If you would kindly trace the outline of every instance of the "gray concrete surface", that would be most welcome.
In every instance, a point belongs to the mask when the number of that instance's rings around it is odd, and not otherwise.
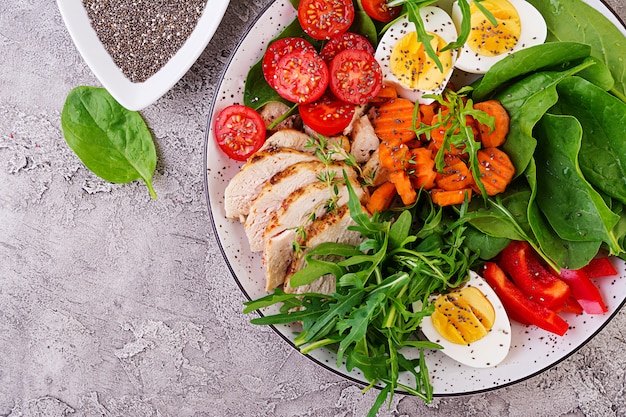
[[[244,299],[227,270],[210,227],[203,187],[203,142],[210,103],[217,80],[241,33],[268,0],[233,0],[216,36],[195,65],[165,97],[141,112],[155,135],[159,159],[154,183],[159,199],[152,201],[141,182],[112,186],[89,173],[63,142],[59,116],[65,97],[74,85],[99,85],[77,52],[63,24],[54,0],[8,0],[0,2],[0,329],[0,416],[20,417],[107,416],[165,417],[254,416],[364,416],[377,393],[361,394],[361,387],[319,367],[293,350],[270,330],[251,326],[240,312]],[[381,416],[626,416],[626,315],[623,311],[595,339],[571,357],[545,373],[511,387],[484,394],[457,398],[439,398],[428,406],[413,398],[397,395]],[[626,14],[623,0],[610,0],[623,18]]]

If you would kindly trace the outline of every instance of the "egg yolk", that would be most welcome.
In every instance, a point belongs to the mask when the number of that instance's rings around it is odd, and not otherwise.
[[[470,6],[471,20],[471,29],[467,43],[472,50],[479,55],[486,56],[497,56],[511,51],[516,45],[519,39],[521,32],[521,24],[519,15],[515,7],[507,0],[483,0],[480,4],[488,10],[494,17],[498,24],[494,26],[481,10],[480,10],[473,1]]]
[[[451,50],[439,52],[447,43],[438,35],[428,32],[432,37],[430,44],[435,51],[442,65],[443,72],[439,70],[437,65],[427,54],[422,43],[418,41],[416,32],[410,32],[399,40],[392,49],[390,60],[390,69],[394,76],[405,86],[412,89],[424,90],[433,90],[440,86],[445,79],[448,72],[452,70],[453,58]]]
[[[472,343],[486,336],[493,326],[495,319],[495,311],[491,303],[477,287],[467,287],[436,298],[434,312],[431,316],[432,323],[437,331],[448,341],[458,344],[467,344]]]

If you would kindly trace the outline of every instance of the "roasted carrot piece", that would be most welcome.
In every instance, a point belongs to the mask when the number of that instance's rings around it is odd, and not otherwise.
[[[410,151],[408,147],[397,138],[393,138],[393,139],[382,141],[379,146],[379,158],[381,166],[391,171],[404,170],[410,159]]]
[[[428,146],[435,152],[439,150],[443,144],[445,137],[446,131],[451,127],[451,123],[449,121],[447,124],[436,127],[431,130],[430,133],[431,140]],[[449,110],[448,108],[444,108],[440,113],[434,115],[432,119],[432,124],[433,126],[440,122],[438,120],[445,120],[445,117]],[[451,145],[448,153],[455,155],[459,155],[463,153],[463,150]],[[458,128],[456,132],[458,133]]]
[[[467,196],[468,201],[471,201],[472,189],[468,188],[457,190],[445,190],[436,188],[431,190],[431,196],[433,203],[443,207],[444,206],[459,204],[463,203]]]
[[[423,124],[432,125],[433,118],[436,114],[438,107],[438,102],[434,102],[430,104],[419,104],[419,108],[420,120]]]
[[[489,148],[481,149],[477,152],[477,157],[479,164],[479,168],[481,175],[480,179],[484,187],[487,194],[491,196],[504,192],[506,188],[513,178],[515,174],[515,168],[508,155],[498,148],[493,147]]]
[[[371,103],[375,105],[384,103],[390,100],[390,99],[394,99],[398,97],[397,92],[395,88],[392,84],[383,84],[382,88],[376,96],[372,99]]]
[[[389,208],[393,200],[396,195],[396,186],[391,182],[385,182],[375,189],[366,205],[367,210],[371,213],[377,212],[381,212]]]
[[[510,118],[506,110],[498,100],[487,100],[487,101],[473,104],[474,109],[480,110],[494,117],[494,127],[493,131],[488,125],[481,124],[477,122],[478,126],[479,138],[484,148],[497,147],[505,143],[507,135],[509,131]]]
[[[458,190],[467,188],[472,186],[474,182],[471,172],[469,168],[464,161],[459,158],[449,158],[442,172],[437,173],[436,178],[436,184],[438,188],[449,191],[452,190]]]
[[[435,185],[435,181],[437,174],[435,170],[435,162],[433,158],[433,154],[431,150],[427,148],[415,148],[411,150],[411,161],[408,168],[409,170],[411,182],[415,188],[423,188],[427,190],[432,189]]]
[[[389,173],[389,179],[395,186],[397,192],[402,200],[403,204],[409,205],[415,202],[417,198],[417,194],[409,178],[407,173],[403,170],[397,170]]]
[[[409,100],[402,98],[391,99],[384,103],[376,110],[373,122],[375,132],[380,139],[384,140],[399,139],[403,142],[408,142],[415,138],[416,134],[413,130],[413,119],[415,104]]]

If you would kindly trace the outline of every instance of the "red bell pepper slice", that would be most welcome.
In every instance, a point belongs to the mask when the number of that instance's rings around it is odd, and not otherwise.
[[[570,295],[570,289],[568,285],[556,276],[548,269],[542,265],[530,245],[524,241],[513,241],[500,253],[500,259],[497,263],[511,278],[518,288],[530,298],[548,308],[556,310],[560,310]]]
[[[557,311],[555,312],[560,313],[572,313],[576,315],[579,315],[583,313],[583,309],[582,307],[576,299],[571,295],[570,296],[565,302],[563,306]]]
[[[494,290],[500,299],[510,318],[514,319],[521,318],[522,322],[535,325],[543,329],[561,336],[565,334],[569,327],[568,323],[555,312],[529,298],[508,278],[503,270],[495,262],[487,262],[484,267],[482,275],[487,282]]]
[[[608,257],[593,258],[587,265],[582,268],[590,279],[602,277],[613,276],[617,275],[617,271],[614,267],[610,261]]]
[[[588,277],[583,269],[575,270],[562,269],[559,275],[560,278],[570,286],[572,295],[578,302],[586,313],[591,314],[603,314],[609,310],[606,306],[598,289],[595,285]]]

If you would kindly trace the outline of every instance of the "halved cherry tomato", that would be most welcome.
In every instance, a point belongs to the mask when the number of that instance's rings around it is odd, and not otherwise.
[[[274,88],[280,96],[292,102],[301,104],[313,102],[319,98],[325,91],[328,85],[329,73],[327,65],[315,50],[295,50],[281,57],[278,63],[275,74],[275,84]]]
[[[382,87],[382,71],[374,56],[369,52],[362,50],[345,50],[337,54],[332,61],[329,68],[331,76],[330,83],[331,90],[336,97],[349,103],[358,104],[363,104],[373,99],[378,93]]]
[[[315,50],[314,46],[305,39],[297,37],[288,37],[277,40],[269,45],[263,57],[262,64],[263,74],[269,85],[275,88],[276,69],[281,58],[287,54],[297,50]]]
[[[389,22],[393,20],[401,14],[402,8],[401,6],[391,7],[387,6],[387,0],[362,0],[362,5],[364,10],[368,16],[375,20],[383,22]]]
[[[314,39],[323,40],[329,39],[348,30],[354,20],[355,12],[352,0],[301,0],[298,7],[298,19],[303,30]]]
[[[265,140],[266,136],[266,129],[264,121],[256,111],[246,106],[236,104],[227,107],[220,112],[216,118],[214,126],[214,130],[216,141],[221,150],[231,158],[238,161],[244,161],[261,147]]]
[[[312,103],[304,104],[299,106],[299,110],[303,123],[322,135],[330,136],[341,132],[350,124],[355,112],[355,106],[337,99],[332,94],[326,93],[319,99]]]
[[[350,32],[346,32],[332,38],[325,44],[320,53],[323,59],[329,64],[338,53],[344,50],[350,49],[365,50],[372,54],[375,54],[375,49],[367,38],[359,34]]]

